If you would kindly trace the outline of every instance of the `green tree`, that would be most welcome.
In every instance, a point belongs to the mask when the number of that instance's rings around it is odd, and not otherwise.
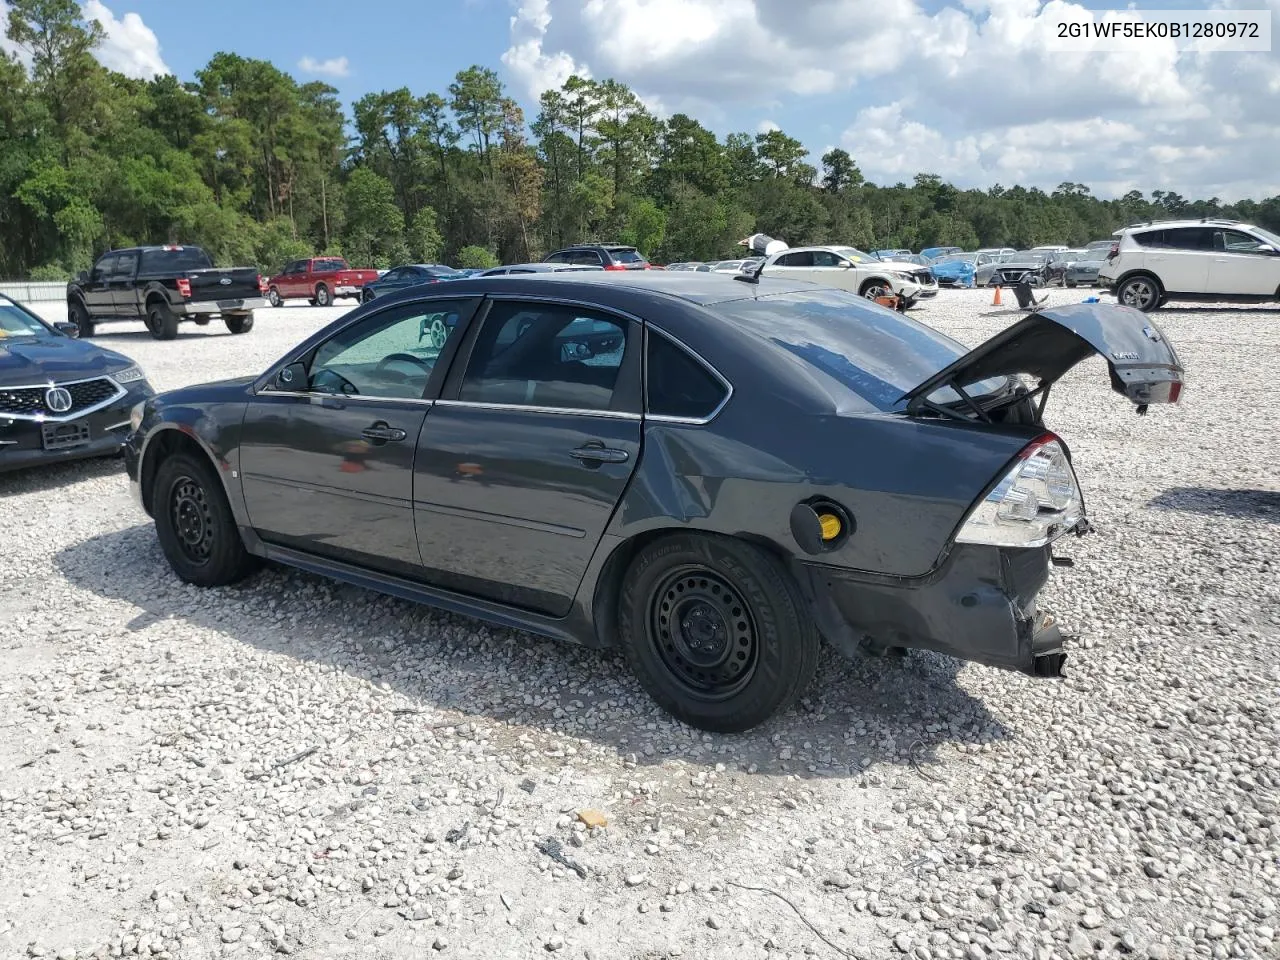
[[[493,252],[481,246],[469,245],[460,250],[456,259],[457,266],[462,269],[487,269],[498,266],[500,262]]]

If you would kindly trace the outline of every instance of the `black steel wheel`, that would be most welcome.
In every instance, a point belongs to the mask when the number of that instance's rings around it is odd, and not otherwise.
[[[626,656],[639,681],[658,704],[678,719],[704,730],[727,733],[746,731],[791,705],[805,689],[816,668],[820,640],[807,605],[787,570],[771,555],[750,543],[716,535],[669,534],[642,547],[630,561],[619,595],[619,633]]]
[[[175,453],[164,458],[156,468],[151,488],[151,507],[161,548],[174,571],[182,580],[201,586],[220,586],[240,580],[257,568],[258,560],[247,552],[219,479],[206,459],[193,453]]]
[[[730,697],[749,681],[756,667],[758,652],[757,632],[747,603],[725,579],[704,565],[692,564],[669,573],[653,592],[649,612],[648,637],[670,675],[694,696],[715,699]]]
[[[194,478],[180,474],[173,482],[166,505],[170,521],[177,536],[177,545],[188,562],[198,566],[206,565],[211,558],[214,533],[214,520],[204,488]]]

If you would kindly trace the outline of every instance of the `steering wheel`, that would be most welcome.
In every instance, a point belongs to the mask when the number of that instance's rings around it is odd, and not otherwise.
[[[391,364],[397,362],[409,362],[422,367],[428,374],[433,370],[434,362],[408,353],[395,353],[382,358],[375,367],[375,373],[382,373]]]

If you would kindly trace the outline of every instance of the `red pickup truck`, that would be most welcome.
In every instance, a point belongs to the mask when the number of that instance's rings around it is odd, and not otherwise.
[[[343,258],[325,257],[292,261],[279,274],[268,281],[268,297],[272,306],[279,307],[288,299],[307,299],[312,306],[329,306],[336,297],[360,298],[364,284],[378,279],[378,271],[373,269],[351,269]]]

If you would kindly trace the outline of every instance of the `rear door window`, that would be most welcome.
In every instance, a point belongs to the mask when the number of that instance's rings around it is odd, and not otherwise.
[[[459,392],[461,401],[568,409],[604,411],[614,409],[614,397],[632,324],[616,318],[563,305],[507,301],[496,303],[489,312],[475,342]]]

